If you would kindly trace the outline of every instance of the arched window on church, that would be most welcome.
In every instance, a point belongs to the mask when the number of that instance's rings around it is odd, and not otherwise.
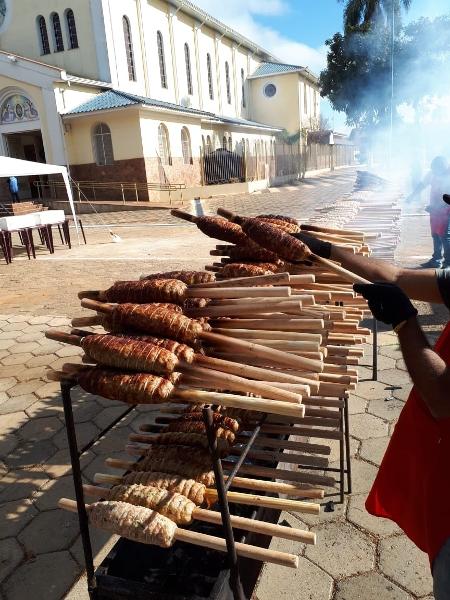
[[[75,49],[79,47],[78,40],[76,25],[74,13],[72,9],[67,9],[65,14],[67,29],[67,36],[69,43],[69,49]]]
[[[114,159],[112,140],[110,128],[106,123],[100,123],[94,127],[92,137],[95,161],[97,165],[113,165]]]
[[[181,140],[183,160],[184,164],[193,164],[191,144],[190,136],[189,131],[186,126],[181,129]]]
[[[172,159],[170,149],[170,144],[168,131],[166,126],[162,122],[159,126],[158,131],[159,155],[162,165],[172,165]]]
[[[209,53],[207,53],[207,70],[208,82],[209,96],[210,100],[214,100],[214,94],[213,81],[212,70],[211,57]]]
[[[136,81],[136,76],[132,36],[130,22],[127,16],[123,16],[122,20],[123,26],[123,30],[125,46],[127,62],[129,81]]]
[[[165,60],[164,45],[162,33],[159,30],[157,33],[157,44],[159,64],[160,71],[161,87],[166,89],[168,88],[167,79]]]
[[[59,15],[55,12],[51,16],[51,20],[52,24],[53,32],[54,52],[60,52],[64,51],[64,43],[63,39],[61,26],[60,19]]]
[[[190,51],[189,46],[186,42],[184,45],[185,61],[186,72],[187,86],[187,90],[189,95],[193,95],[192,72],[191,66]]]
[[[225,70],[226,86],[226,90],[227,100],[228,104],[231,104],[231,86],[230,77],[229,64],[226,60],[225,65]]]
[[[46,55],[51,53],[50,47],[49,40],[46,23],[44,16],[40,15],[37,18],[37,22],[39,38],[40,48],[41,55]]]

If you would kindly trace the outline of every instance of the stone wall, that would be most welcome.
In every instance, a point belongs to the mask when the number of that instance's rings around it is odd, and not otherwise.
[[[193,158],[193,164],[185,164],[183,158],[173,157],[171,165],[162,165],[158,158],[146,158],[145,160],[147,179],[149,183],[171,183],[176,184],[183,183],[188,187],[193,187],[201,185],[200,160],[197,156]]]

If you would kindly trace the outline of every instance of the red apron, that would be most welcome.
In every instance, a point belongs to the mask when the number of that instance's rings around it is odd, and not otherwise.
[[[449,222],[450,207],[444,206],[438,209],[433,208],[430,214],[430,226],[432,235],[436,235],[440,237],[444,237],[446,235]]]
[[[385,454],[377,476],[366,502],[366,509],[373,515],[390,519],[395,522],[420,549],[428,554],[431,564],[445,541],[450,535],[450,418],[435,420],[432,415],[414,386],[402,411]],[[450,322],[441,335],[434,349],[448,365],[450,363]]]

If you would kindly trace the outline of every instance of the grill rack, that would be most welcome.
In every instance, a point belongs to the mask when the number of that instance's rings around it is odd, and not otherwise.
[[[202,411],[210,450],[218,495],[218,506],[222,516],[223,530],[227,546],[227,555],[229,567],[229,584],[234,600],[246,600],[239,566],[245,561],[248,566],[247,558],[238,560],[236,551],[234,534],[230,519],[230,514],[227,493],[259,434],[267,415],[257,424],[245,444],[225,483],[221,460],[217,450],[217,443],[213,423],[213,407],[207,406]],[[135,406],[127,407],[122,414],[80,450],[78,446],[72,406],[71,390],[78,384],[67,380],[60,383],[72,470],[80,529],[86,570],[88,593],[91,600],[98,600],[97,578],[94,565],[88,517],[85,505],[80,462],[80,456],[90,448],[119,422],[134,410]],[[351,493],[351,470],[349,428],[348,397],[342,397],[342,406],[339,410],[340,432],[340,468],[320,467],[323,471],[340,473],[339,486],[340,503],[344,502],[344,493]],[[226,585],[226,573],[222,572],[213,589],[222,588]],[[278,517],[278,511],[264,510],[269,521]],[[255,519],[259,513],[254,508],[249,517]],[[117,545],[128,543],[128,540],[121,539]],[[334,497],[335,493],[330,493],[325,495]],[[111,598],[121,597],[114,594]],[[245,541],[245,536],[238,541]],[[309,465],[308,469],[316,469]],[[261,542],[265,536],[260,536]],[[132,595],[133,599],[140,597]],[[256,575],[253,582],[256,583]]]

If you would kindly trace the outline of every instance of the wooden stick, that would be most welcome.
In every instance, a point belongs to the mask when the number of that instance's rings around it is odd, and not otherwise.
[[[315,544],[316,538],[314,533],[298,529],[242,517],[238,517],[231,515],[230,520],[233,527],[262,534],[309,544]],[[201,521],[222,525],[222,517],[220,512],[199,508],[195,508],[192,513],[192,518]],[[101,498],[108,499],[110,495],[110,489],[86,484],[83,487],[84,494],[99,499]],[[185,523],[176,523],[180,525]]]
[[[288,272],[284,272],[282,273],[277,273],[269,275],[264,275],[248,277],[231,278],[213,282],[200,284],[196,284],[189,286],[192,289],[199,288],[204,289],[214,287],[238,287],[243,286],[247,287],[273,285],[290,285],[290,276]],[[308,275],[307,277],[312,277]]]
[[[240,339],[244,338],[248,340],[253,339],[261,339],[268,340],[272,339],[279,340],[302,341],[315,342],[321,346],[323,337],[321,334],[305,332],[292,332],[271,330],[255,329],[223,328],[214,328],[215,332],[231,337],[236,337]]]
[[[192,403],[205,403],[218,404],[235,408],[241,408],[247,410],[272,413],[290,416],[304,416],[305,407],[300,404],[292,404],[281,401],[246,397],[229,394],[225,394],[195,390],[186,390],[176,389],[171,400],[186,400]]]
[[[219,344],[221,346],[240,350],[260,358],[264,358],[275,363],[300,369],[303,368],[315,372],[321,372],[324,364],[320,361],[296,356],[274,349],[233,338],[229,338],[216,333],[204,332],[198,337],[205,341]]]
[[[320,505],[293,500],[284,499],[266,496],[260,496],[249,494],[245,494],[238,492],[228,492],[227,497],[228,501],[234,503],[258,506],[280,510],[285,510],[289,511],[315,515],[320,514]],[[211,489],[206,492],[208,497],[211,501],[216,501],[218,496],[216,490]]]
[[[71,325],[74,327],[81,327],[92,326],[103,325],[104,319],[102,315],[93,315],[95,316],[81,317],[76,317],[71,320]]]
[[[237,555],[256,560],[280,565],[292,568],[298,568],[298,556],[290,554],[241,543],[235,542]],[[174,536],[174,540],[181,541],[223,552],[227,552],[226,540],[216,537],[185,529],[177,528]],[[65,498],[60,498],[58,505],[59,507],[72,512],[77,512],[77,506],[76,502]],[[89,515],[90,505],[85,505]],[[149,516],[154,512],[147,508]],[[120,535],[120,531],[115,533]]]
[[[281,302],[271,303],[268,299],[267,304],[257,303],[254,304],[250,302],[239,305],[228,305],[208,306],[201,308],[187,309],[184,311],[186,315],[192,318],[205,317],[221,317],[247,315],[262,313],[263,314],[270,311],[296,313],[300,312],[303,304],[299,301],[295,302]]]
[[[298,330],[303,332],[312,331],[316,332],[324,329],[325,325],[323,319],[309,319],[293,318],[287,319],[284,314],[281,318],[236,319],[231,319],[218,323],[212,323],[223,329],[237,328],[242,329],[251,329],[255,330],[259,329],[268,330],[294,331]]]
[[[188,298],[234,298],[273,297],[289,297],[291,294],[291,288],[288,286],[279,286],[275,287],[242,287],[194,288],[187,288],[185,296]]]
[[[275,482],[256,479],[250,479],[237,476],[233,480],[233,487],[258,491],[266,491],[274,493],[281,493],[287,495],[315,499],[324,499],[324,491],[321,489],[287,483]],[[123,478],[109,474],[96,473],[93,480],[97,483],[119,484],[122,483]],[[229,476],[224,475],[225,481]],[[112,468],[117,468],[111,464]],[[119,466],[118,468],[128,468]]]
[[[353,273],[342,267],[334,262],[319,256],[313,255],[315,260],[322,265],[327,267],[331,271],[340,275],[346,280],[356,283],[361,283],[366,284],[370,283],[368,280]]]

